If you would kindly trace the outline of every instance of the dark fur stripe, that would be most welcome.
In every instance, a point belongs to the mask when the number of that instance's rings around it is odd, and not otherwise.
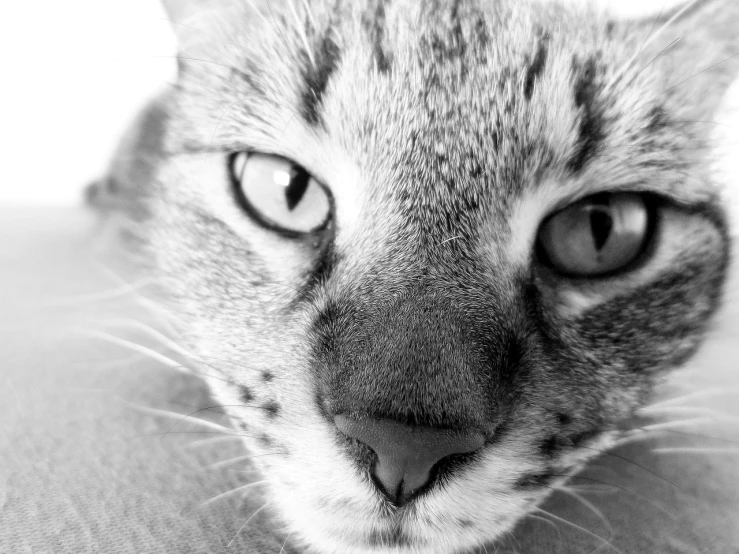
[[[596,79],[596,61],[591,57],[582,64],[575,58],[573,62],[573,74],[575,78],[573,89],[575,107],[580,108],[581,114],[579,128],[579,135],[575,153],[567,166],[574,172],[580,171],[583,167],[593,156],[604,136],[604,124],[602,115],[596,101],[597,88]]]
[[[315,51],[315,64],[307,63],[303,75],[305,86],[302,96],[301,114],[308,123],[315,126],[323,124],[320,112],[320,106],[330,78],[333,73],[339,65],[341,54],[339,47],[330,35],[330,29],[323,34]]]
[[[324,247],[316,262],[309,272],[304,277],[304,284],[300,287],[298,298],[302,301],[309,299],[315,290],[325,284],[330,277],[337,263],[339,257],[334,249],[332,241]]]
[[[384,44],[384,40],[386,33],[385,27],[386,23],[386,7],[390,0],[377,0],[377,4],[373,13],[364,14],[363,24],[372,44],[373,55],[378,71],[383,74],[389,74],[392,68],[392,53],[387,51]]]
[[[662,105],[656,105],[651,109],[647,115],[647,124],[646,129],[650,132],[656,132],[664,130],[668,125],[668,116],[666,111]]]
[[[525,76],[524,83],[524,95],[526,100],[530,100],[532,96],[535,82],[542,75],[546,65],[549,46],[549,34],[540,32],[538,41],[536,54],[533,59],[528,65]]]

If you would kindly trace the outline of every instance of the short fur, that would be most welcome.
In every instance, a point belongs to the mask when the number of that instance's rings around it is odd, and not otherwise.
[[[228,1],[215,3],[167,0],[181,44],[178,82],[144,112],[95,201],[122,217],[133,245],[163,282],[179,327],[190,347],[220,372],[210,385],[235,422],[261,439],[244,439],[259,458],[293,542],[323,553],[457,553],[496,539],[547,496],[552,487],[616,438],[618,424],[647,399],[659,377],[685,362],[697,348],[720,298],[728,262],[729,240],[720,190],[709,173],[711,116],[739,69],[739,4],[734,0],[699,1],[675,19],[623,22],[586,8],[516,0]],[[534,245],[539,224],[552,211],[596,191],[649,192],[662,199],[656,241],[647,256],[628,272],[591,280],[562,278],[537,261]],[[372,487],[367,457],[342,441],[332,423],[336,414],[389,418],[430,427],[483,430],[487,446],[412,503],[396,510]],[[336,215],[327,232],[304,239],[283,238],[251,221],[235,202],[227,167],[229,155],[240,150],[273,153],[297,161],[331,189]]]

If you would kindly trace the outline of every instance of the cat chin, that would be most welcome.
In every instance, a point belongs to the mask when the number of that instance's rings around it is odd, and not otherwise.
[[[491,544],[499,537],[512,528],[516,518],[511,518],[509,523],[496,529],[466,529],[460,526],[451,526],[442,530],[424,524],[406,525],[392,529],[387,526],[374,526],[368,521],[361,527],[357,523],[341,525],[331,523],[323,528],[318,526],[295,529],[292,535],[305,545],[307,552],[318,554],[459,554],[471,552],[485,544]]]
[[[329,502],[318,507],[309,502],[297,500],[294,491],[288,498],[278,493],[275,502],[291,535],[305,545],[307,552],[325,554],[453,554],[470,552],[484,544],[490,544],[507,532],[538,502],[549,495],[547,491],[534,501],[524,496],[500,494],[508,499],[493,508],[479,504],[472,490],[470,502],[464,503],[461,495],[435,494],[404,511],[395,513],[382,509],[382,502],[375,498],[367,499],[366,503],[358,501],[349,505]]]

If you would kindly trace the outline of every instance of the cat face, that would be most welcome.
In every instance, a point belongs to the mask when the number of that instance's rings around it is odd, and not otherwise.
[[[739,8],[732,0],[705,2],[669,22],[619,22],[586,10],[513,1],[221,2],[205,11],[195,0],[168,3],[181,48],[179,82],[146,110],[125,142],[111,173],[116,208],[133,222],[128,228],[166,286],[179,327],[189,347],[207,362],[214,392],[243,432],[272,486],[276,506],[295,536],[322,552],[457,552],[496,538],[545,497],[551,487],[612,441],[619,423],[648,396],[656,378],[686,361],[697,347],[719,299],[727,262],[728,240],[718,190],[709,173],[710,115],[737,71]]]

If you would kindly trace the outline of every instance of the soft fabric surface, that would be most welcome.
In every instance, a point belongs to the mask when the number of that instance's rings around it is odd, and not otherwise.
[[[79,209],[0,209],[0,237],[4,245],[0,257],[0,363],[0,553],[151,553],[300,552],[279,531],[267,508],[252,516],[270,497],[261,485],[203,504],[221,493],[260,478],[249,471],[246,463],[216,464],[246,454],[238,441],[211,423],[228,425],[215,408],[192,413],[213,403],[201,381],[167,365],[168,361],[114,342],[103,332],[147,346],[176,360],[178,356],[135,325],[148,319],[129,294],[109,294],[122,285],[95,260],[93,238],[98,229],[93,218]],[[683,409],[655,411],[656,421],[703,418],[631,443],[601,457],[572,482],[573,491],[555,493],[535,516],[525,519],[500,547],[489,546],[486,552],[555,553],[739,553],[739,422],[739,384],[732,357],[739,349],[731,311],[721,315],[705,349],[662,395],[671,398],[697,389],[705,392],[674,402]]]

